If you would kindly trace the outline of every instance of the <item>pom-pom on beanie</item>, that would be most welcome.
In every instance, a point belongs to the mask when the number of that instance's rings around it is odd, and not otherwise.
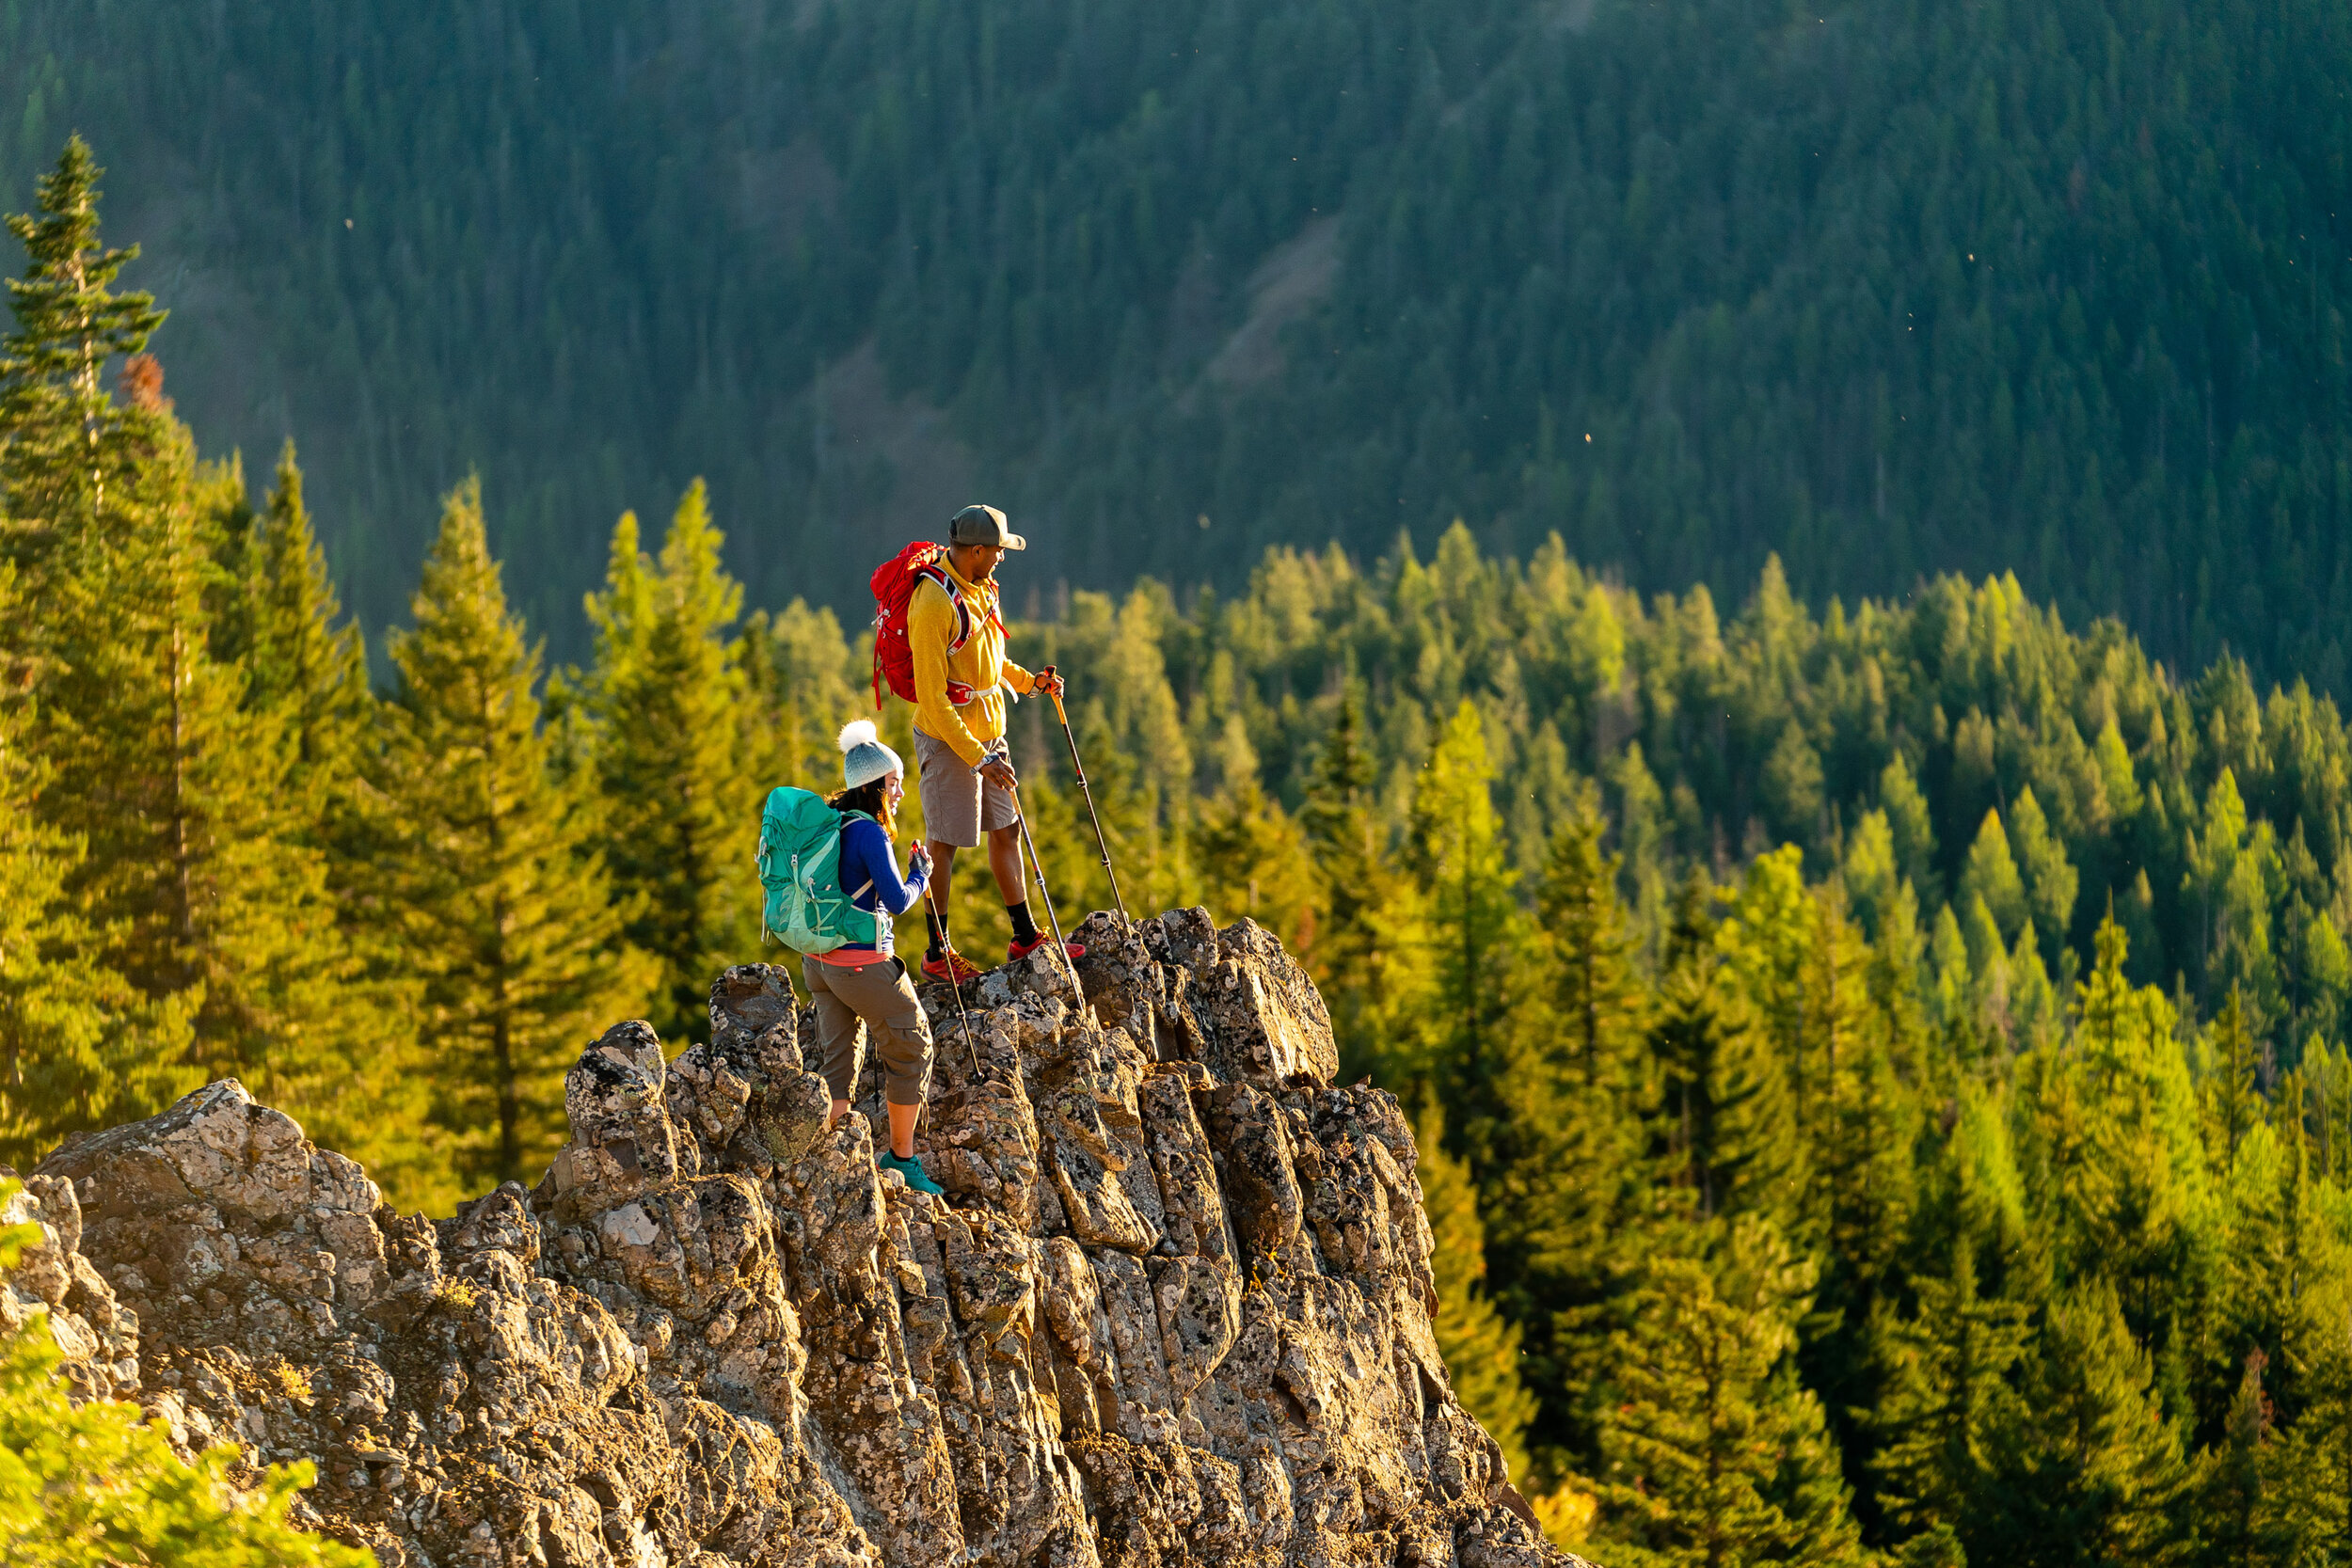
[[[893,773],[904,773],[900,756],[879,739],[875,724],[869,720],[859,720],[847,724],[839,734],[838,744],[844,754],[844,787],[854,789]]]

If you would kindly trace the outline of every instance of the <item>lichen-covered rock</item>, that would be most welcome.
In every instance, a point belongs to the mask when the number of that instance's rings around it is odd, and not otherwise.
[[[39,1227],[40,1239],[22,1252],[17,1269],[0,1286],[0,1333],[16,1331],[36,1316],[42,1318],[62,1356],[61,1370],[78,1398],[135,1398],[139,1384],[139,1323],[135,1312],[119,1301],[113,1290],[82,1251],[83,1217],[72,1181],[59,1177],[36,1175],[0,1207],[0,1228],[30,1223]],[[0,1178],[15,1179],[13,1172],[0,1166]]]
[[[1045,953],[926,999],[940,1049],[920,1145],[948,1200],[915,1195],[872,1162],[883,1109],[870,1061],[851,1116],[834,1129],[782,967],[741,965],[713,985],[711,1038],[671,1060],[645,1024],[619,1023],[586,1048],[564,1085],[571,1137],[536,1189],[507,1183],[437,1223],[387,1209],[361,1171],[225,1080],[146,1121],[71,1142],[40,1168],[4,1218],[38,1220],[42,1238],[0,1293],[0,1322],[45,1314],[79,1395],[137,1398],[183,1448],[235,1442],[252,1464],[308,1457],[320,1467],[307,1517],[400,1568],[910,1568],[1260,1563],[1534,1568],[1571,1561],[1541,1542],[1492,1442],[1454,1400],[1428,1323],[1435,1303],[1411,1132],[1389,1095],[1330,1083],[1337,1060],[1321,999],[1267,932],[1184,910],[1129,926],[1099,913],[1073,934],[1089,947],[1077,975]]]

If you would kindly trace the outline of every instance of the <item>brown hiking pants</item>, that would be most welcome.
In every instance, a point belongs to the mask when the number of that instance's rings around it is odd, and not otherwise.
[[[877,954],[870,961],[855,965],[820,962],[816,957],[803,958],[803,975],[814,1000],[823,1073],[834,1100],[853,1100],[864,1036],[870,1033],[885,1076],[884,1100],[891,1104],[918,1107],[926,1103],[932,1061],[932,1038],[928,1020],[901,959]]]

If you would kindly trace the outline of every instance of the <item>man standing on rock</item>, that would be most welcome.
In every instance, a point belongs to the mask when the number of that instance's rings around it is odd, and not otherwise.
[[[979,970],[947,946],[936,911],[946,908],[957,850],[987,841],[989,861],[1012,925],[1008,959],[1025,958],[1049,940],[1040,934],[1028,906],[1021,847],[1016,776],[1008,754],[993,749],[1005,734],[1006,688],[1018,694],[1060,692],[1063,683],[1050,665],[1035,674],[1005,657],[1006,636],[993,573],[1005,553],[1025,549],[1025,539],[1009,531],[1004,513],[991,506],[971,505],[950,521],[944,582],[927,573],[908,602],[907,627],[916,696],[914,736],[937,903],[930,909],[925,974],[962,982]]]

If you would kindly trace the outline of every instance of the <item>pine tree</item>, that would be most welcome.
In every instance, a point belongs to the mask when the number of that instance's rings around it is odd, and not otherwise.
[[[1383,970],[1391,954],[1381,939],[1380,911],[1391,902],[1392,872],[1375,816],[1373,789],[1375,770],[1364,748],[1357,695],[1352,689],[1344,691],[1317,761],[1298,818],[1321,881],[1321,918],[1310,968],[1330,1007],[1346,1075],[1370,1070],[1376,1053],[1371,1024],[1383,986]]]
[[[2205,1084],[2206,1121],[2212,1162],[2224,1173],[2234,1167],[2240,1145],[2260,1116],[2261,1098],[2256,1080],[2257,1052],[2243,1003],[2242,988],[2233,982],[2211,1028],[2212,1071]]]
[[[2127,1328],[2115,1287],[2102,1278],[2065,1291],[2050,1306],[2043,1333],[2021,1386],[2026,1417],[2003,1462],[2002,1514],[1971,1542],[1970,1560],[2039,1563],[2102,1561],[2160,1564],[2180,1560],[2183,1544],[2169,1524],[2186,1475],[2177,1433],[2153,1395],[2154,1362]]]
[[[2015,847],[2032,921],[2055,952],[2063,945],[2072,924],[2080,877],[2068,860],[2063,843],[2052,829],[2030,786],[2021,789],[2013,807]]]
[[[1620,862],[1600,849],[1605,822],[1589,803],[1556,829],[1536,896],[1538,941],[1544,988],[1549,990],[1556,1044],[1551,1049],[1555,1075],[1578,1077],[1586,1092],[1622,1095],[1644,1024],[1643,997],[1630,962],[1637,942],[1629,931],[1614,888]]]
[[[588,602],[599,656],[584,697],[601,797],[603,854],[629,942],[661,964],[660,991],[650,1020],[665,1040],[694,1040],[707,1035],[707,990],[712,974],[758,953],[758,895],[751,868],[763,791],[757,777],[745,772],[738,708],[744,693],[740,646],[725,635],[739,610],[742,591],[719,563],[723,536],[709,519],[706,488],[698,481],[687,490],[674,515],[657,564],[639,556],[635,516],[624,515],[615,531],[606,590]]]
[[[67,887],[105,943],[104,961],[150,999],[186,998],[194,1029],[186,1063],[214,1075],[235,1074],[291,1110],[350,1104],[347,1078],[363,1045],[364,1001],[346,990],[358,973],[358,958],[335,921],[323,854],[302,841],[307,823],[288,786],[291,759],[283,716],[246,706],[246,672],[214,657],[208,600],[219,554],[204,496],[189,434],[158,404],[118,414],[119,432],[136,457],[106,505],[125,525],[111,546],[60,556],[43,594],[54,662],[43,684],[35,743],[56,768],[40,807],[49,823],[87,846]]]
[[[2272,1405],[2263,1384],[2268,1357],[2257,1347],[2244,1357],[2240,1380],[2227,1416],[2223,1442],[2199,1457],[2191,1484],[2194,1516],[2201,1523],[2201,1557],[2215,1563],[2255,1565],[2292,1563],[2277,1515],[2283,1499],[2271,1496],[2279,1469]]]
[[[1518,1046],[1511,1026],[1522,974],[1520,916],[1514,895],[1515,875],[1507,863],[1489,794],[1492,774],[1480,715],[1465,701],[1450,722],[1415,792],[1411,816],[1411,863],[1428,891],[1427,943],[1436,996],[1423,1026],[1424,1058],[1435,1091],[1474,1177],[1484,1188],[1518,1154],[1522,1139],[1513,1088]]]
[[[1429,1264],[1440,1306],[1432,1325],[1458,1398],[1502,1448],[1510,1474],[1524,1482],[1529,1474],[1526,1432],[1535,1415],[1535,1400],[1523,1385],[1519,1371],[1521,1331],[1499,1313],[1486,1290],[1485,1229],[1466,1167],[1442,1149],[1442,1116],[1434,1110],[1424,1113],[1415,1131],[1420,1158],[1417,1173],[1434,1243]]]
[[[244,582],[248,645],[244,657],[250,682],[246,702],[257,709],[282,716],[290,755],[286,787],[310,821],[310,842],[324,842],[357,770],[359,748],[372,718],[372,705],[358,627],[342,620],[340,600],[304,502],[302,474],[290,440],[278,458],[274,483],[248,546]]]
[[[44,822],[38,808],[54,770],[24,744],[29,717],[11,705],[0,707],[0,1163],[24,1169],[40,1160],[67,1132],[96,1129],[136,1117],[197,1084],[199,1075],[178,1065],[187,1040],[183,1007],[149,1003],[100,961],[97,936],[64,892],[81,859],[81,842]],[[0,620],[19,612],[13,563],[0,563]]]
[[[1768,1222],[1750,1215],[1733,1227],[1715,1270],[1682,1256],[1657,1258],[1629,1307],[1629,1326],[1615,1362],[1619,1391],[1602,1415],[1606,1473],[1600,1537],[1618,1545],[1601,1554],[1611,1561],[1683,1565],[1867,1563],[1819,1402],[1798,1383],[1787,1362],[1810,1287],[1809,1272]]]
[[[2050,1202],[2045,1234],[2066,1274],[2101,1275],[2124,1288],[2123,1305],[2135,1327],[2153,1335],[2193,1291],[2195,1186],[2202,1178],[2193,1090],[2175,1037],[2176,1020],[2169,1003],[2153,988],[2132,989],[2126,976],[2127,942],[2120,927],[2108,918],[2097,933],[2098,958],[2090,978],[2077,986],[2075,1052],[2054,1040],[2023,1057],[2019,1071],[2032,1097],[2034,1135],[2042,1148]]]
[[[138,458],[123,427],[140,422],[116,404],[103,382],[103,366],[115,356],[137,354],[165,317],[147,293],[114,293],[108,287],[139,248],[106,249],[100,242],[97,181],[103,172],[79,135],[70,138],[54,170],[38,182],[35,214],[8,215],[6,227],[25,247],[30,263],[25,277],[8,281],[18,329],[0,342],[0,510],[7,555],[27,571],[25,585],[34,600],[41,599],[56,552],[77,543],[96,545],[110,514],[108,490]],[[10,639],[38,635],[39,617]]]
[[[358,958],[339,926],[305,799],[294,784],[288,715],[250,704],[250,671],[222,654],[239,603],[246,509],[236,465],[203,467],[161,390],[161,368],[142,355],[126,362],[119,403],[99,382],[105,357],[136,348],[161,318],[144,295],[110,296],[106,285],[132,254],[98,245],[94,168],[78,140],[42,187],[40,214],[11,222],[34,257],[29,277],[12,286],[20,330],[8,339],[5,390],[7,508],[24,528],[11,537],[42,610],[28,655],[36,698],[24,740],[51,768],[36,805],[42,826],[77,849],[63,883],[98,970],[128,983],[124,1017],[152,1021],[120,1032],[106,1063],[73,1055],[77,1083],[52,1117],[143,1115],[192,1075],[238,1073],[262,1094],[311,1119],[313,1132],[364,1156],[376,1151],[361,1133],[385,1123],[371,1097],[371,999],[353,990]]]
[[[1875,1402],[1877,1370],[1870,1353],[1868,1325],[1883,1292],[1900,1285],[1899,1255],[1912,1243],[1916,1190],[1914,1152],[1922,1117],[1916,1089],[1898,1069],[1899,1002],[1895,1000],[1911,982],[1910,974],[1889,974],[1882,955],[1871,953],[1845,915],[1835,880],[1815,891],[1814,944],[1804,972],[1809,1003],[1808,1033],[1821,1040],[1819,1059],[1827,1104],[1815,1133],[1812,1222],[1826,1243],[1819,1318],[1804,1363],[1808,1382],[1834,1413],[1842,1437],[1850,1415]],[[1899,941],[1890,921],[1886,941]]]
[[[1822,1174],[1826,1210],[1844,1210],[1849,1225],[1862,1225],[1861,1212],[1890,1194],[1870,1195],[1868,1170],[1890,1129],[1877,1124],[1888,1108],[1875,1095],[1883,1085],[1883,1042],[1868,1034],[1874,1019],[1866,984],[1870,958],[1858,931],[1848,919],[1834,882],[1810,895],[1809,942],[1800,972],[1802,1008],[1794,1056],[1793,1099],[1801,1131],[1812,1141],[1811,1159]],[[1859,1231],[1849,1231],[1845,1240],[1859,1241]]]
[[[1096,700],[1071,708],[1070,716],[1085,763],[1096,817],[1089,817],[1054,720],[1041,716],[1041,742],[1058,767],[1025,768],[1021,791],[1025,811],[1030,815],[1039,852],[1048,862],[1056,903],[1067,924],[1089,911],[1114,908],[1110,879],[1102,862],[1106,844],[1124,905],[1135,917],[1202,901],[1184,835],[1161,826],[1157,802],[1135,764],[1120,750]],[[1292,894],[1291,909],[1307,912],[1314,894]],[[1312,970],[1314,952],[1293,946],[1293,954]],[[1249,913],[1245,887],[1242,907],[1231,909],[1223,919]],[[1280,932],[1287,943],[1301,933],[1295,926]],[[993,890],[993,882],[979,879],[973,887]],[[1319,930],[1310,922],[1305,934],[1316,938]],[[1302,867],[1311,888],[1311,863]],[[1102,844],[1095,837],[1095,821],[1100,820]],[[889,710],[911,712],[903,704]]]
[[[1935,843],[1931,808],[1899,751],[1888,761],[1879,780],[1880,802],[1886,815],[1901,875],[1908,879],[1929,903],[1939,902],[1941,883],[1934,874]]]
[[[1295,956],[1311,966],[1317,936],[1318,881],[1298,824],[1250,778],[1206,803],[1193,830],[1194,861],[1204,899],[1220,924],[1247,915],[1276,933]]]
[[[1812,983],[1819,909],[1803,888],[1801,853],[1791,845],[1755,860],[1728,915],[1715,929],[1713,942],[1752,1026],[1752,1057],[1739,1064],[1745,1094],[1742,1166],[1728,1206],[1770,1213],[1789,1233],[1812,1241],[1819,1238],[1819,1197],[1812,1173],[1816,1143],[1830,1118],[1826,1067],[1840,1033],[1851,1031],[1859,966],[1849,957],[1836,1000],[1815,994]]]
[[[347,621],[304,499],[302,473],[291,440],[282,448],[264,507],[246,528],[222,542],[240,569],[215,626],[214,644],[231,646],[246,679],[244,705],[256,720],[277,730],[284,770],[279,794],[283,835],[317,861],[334,903],[335,942],[348,948],[336,987],[340,1082],[333,1092],[303,1101],[306,1130],[320,1142],[360,1157],[393,1201],[416,1203],[452,1190],[446,1149],[419,1133],[427,1100],[419,1065],[414,982],[396,951],[389,950],[379,886],[370,864],[382,821],[379,804],[361,781],[378,728],[358,626]]]
[[[532,1176],[562,1137],[562,1076],[583,1043],[653,996],[654,972],[625,942],[579,796],[551,778],[534,688],[540,659],[507,604],[485,535],[478,483],[470,481],[451,494],[414,602],[415,627],[389,641],[400,688],[385,712],[388,732],[377,784],[387,800],[388,843],[380,871],[395,936],[422,991],[426,1046],[439,1056],[431,1117],[451,1142],[456,1169],[474,1186]]]
[[[764,790],[800,778],[801,714],[797,689],[780,666],[771,616],[760,609],[747,616],[740,642],[743,689],[739,730],[745,747],[745,771]]]
[[[1161,800],[1142,769],[1120,748],[1099,704],[1089,701],[1075,720],[1095,807],[1123,897],[1131,913],[1189,905],[1197,899],[1197,876],[1184,835],[1169,825]],[[1075,885],[1090,890],[1085,908],[1110,908],[1110,879],[1099,868],[1100,846],[1089,849],[1094,829],[1091,821],[1084,827],[1079,857],[1085,863]],[[1318,920],[1314,948],[1302,960],[1314,965],[1323,950],[1325,925]]]
[[[1742,1208],[1768,1208],[1789,1201],[1797,1170],[1788,1138],[1788,1086],[1721,952],[1708,908],[1716,895],[1701,872],[1692,871],[1677,894],[1652,1016],[1649,1047],[1658,1079],[1652,1139],[1667,1179],[1687,1194],[1693,1212],[1709,1217]]]
[[[2028,1309],[2019,1303],[1979,1295],[1974,1239],[1965,1237],[1954,1247],[1949,1279],[1915,1275],[1918,1307],[1911,1319],[1882,1312],[1874,1329],[1884,1383],[1870,1420],[1883,1445],[1869,1463],[1882,1482],[1880,1503],[1897,1522],[1923,1533],[1947,1528],[1972,1542],[1979,1520],[1997,1510],[2001,1479],[1992,1467],[2025,1413],[2010,1376],[2029,1344]]]
[[[1547,1435],[1582,1443],[1591,1389],[1603,1373],[1589,1340],[1647,1246],[1690,1210],[1679,1195],[1659,1187],[1645,1119],[1652,1091],[1644,1037],[1645,999],[1629,967],[1631,942],[1615,888],[1615,861],[1599,849],[1602,823],[1589,801],[1556,832],[1538,895],[1538,930],[1529,944],[1526,995],[1513,1021],[1521,1040],[1509,1090],[1517,1123],[1510,1161],[1493,1172],[1486,1190],[1488,1255],[1496,1266],[1496,1298],[1512,1319],[1527,1326],[1527,1375],[1543,1405]]]
[[[1859,920],[1871,933],[1878,931],[1882,908],[1891,904],[1902,880],[1888,818],[1883,809],[1865,813],[1842,847],[1838,879]]]
[[[1957,900],[1964,906],[1973,899],[1981,899],[2005,942],[2011,939],[2031,912],[2026,892],[1998,809],[1988,811],[1969,851],[1959,884]]]
[[[2306,1400],[2304,1410],[2280,1440],[2267,1444],[2265,1487],[2270,1505],[2265,1516],[2281,1562],[2338,1563],[2352,1556],[2352,1325],[2340,1307],[2299,1326],[2289,1354],[2301,1366]]]

